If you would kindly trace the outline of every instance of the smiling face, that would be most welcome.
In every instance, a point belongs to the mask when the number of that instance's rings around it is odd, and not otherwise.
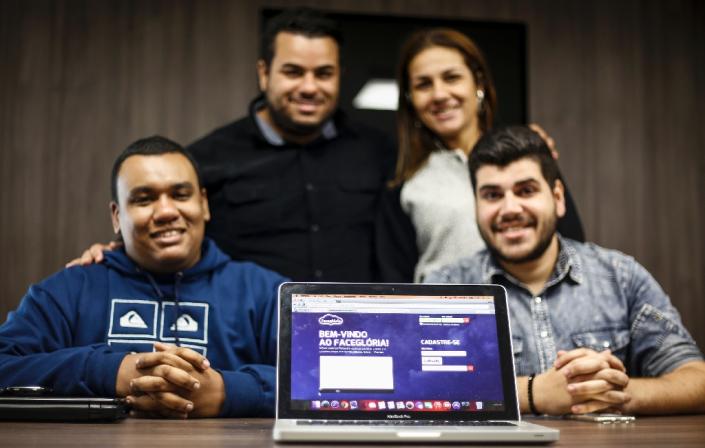
[[[339,82],[340,74],[338,45],[332,37],[308,37],[287,32],[280,32],[275,38],[275,53],[269,66],[262,60],[258,62],[258,72],[260,89],[265,93],[268,106],[261,116],[277,129],[286,138],[292,136],[294,140],[301,137],[317,136],[323,123],[331,116],[337,106],[339,91]]]
[[[471,145],[479,134],[478,121],[478,107],[477,88],[473,75],[460,52],[456,49],[438,46],[434,46],[423,50],[411,60],[408,68],[411,102],[419,120],[434,133],[440,137],[448,147],[469,150]]]
[[[556,232],[556,219],[565,215],[565,207],[562,183],[558,179],[552,189],[543,176],[538,162],[531,158],[524,157],[503,167],[492,165],[483,165],[476,171],[476,206],[478,227],[487,246],[500,261],[514,263],[532,261],[541,257],[550,245],[557,241]]]
[[[186,157],[176,152],[157,155],[133,155],[124,160],[120,168],[117,179],[117,193],[118,203],[111,202],[111,213],[114,231],[121,234],[129,257],[146,270],[158,273],[171,273],[190,268],[200,260],[205,224],[210,218],[208,205],[204,190],[200,189],[195,169]]]

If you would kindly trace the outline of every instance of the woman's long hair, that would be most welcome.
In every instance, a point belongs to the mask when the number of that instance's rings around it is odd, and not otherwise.
[[[397,186],[413,176],[428,158],[432,151],[443,147],[442,141],[420,121],[412,104],[409,80],[409,66],[413,58],[426,49],[434,47],[442,47],[454,49],[460,52],[472,74],[477,88],[484,92],[484,97],[478,112],[478,120],[481,133],[488,131],[492,126],[496,110],[496,93],[485,58],[473,41],[460,32],[447,28],[437,28],[415,32],[410,36],[402,47],[397,74],[399,90],[397,124],[399,147],[395,178],[390,185]]]

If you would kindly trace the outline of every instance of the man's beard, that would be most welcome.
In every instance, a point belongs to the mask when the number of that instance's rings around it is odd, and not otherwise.
[[[273,107],[269,101],[268,101],[266,106],[269,112],[271,118],[276,127],[280,128],[286,133],[302,137],[310,136],[319,133],[323,125],[330,116],[330,114],[322,118],[321,122],[314,124],[305,124],[297,123],[289,116],[281,110]]]
[[[533,261],[541,257],[547,250],[551,243],[557,227],[557,218],[554,213],[546,224],[543,231],[539,236],[538,241],[531,251],[525,255],[517,257],[506,256],[496,247],[492,245],[489,239],[480,228],[480,234],[486,245],[490,253],[496,260],[507,263],[518,264]]]

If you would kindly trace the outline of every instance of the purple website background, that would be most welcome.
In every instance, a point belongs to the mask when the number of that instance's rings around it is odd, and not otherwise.
[[[370,399],[399,400],[412,399],[455,400],[460,399],[490,401],[503,401],[503,395],[495,318],[494,314],[451,314],[454,318],[470,317],[470,323],[457,326],[419,326],[419,314],[354,314],[331,313],[344,319],[342,325],[320,325],[318,319],[326,313],[292,313],[292,370],[291,399],[296,400],[347,399]],[[320,355],[327,356],[343,355],[352,356],[393,356],[394,393],[327,393],[319,393],[319,359]],[[373,348],[374,353],[336,353],[330,351],[332,347],[319,347],[319,330],[352,331],[367,331],[369,339],[389,339],[389,347]],[[461,345],[453,346],[430,346],[435,350],[467,350],[467,357],[445,357],[443,364],[473,364],[474,372],[425,372],[421,370],[421,339],[458,339]],[[441,315],[427,315],[431,317],[441,317]]]

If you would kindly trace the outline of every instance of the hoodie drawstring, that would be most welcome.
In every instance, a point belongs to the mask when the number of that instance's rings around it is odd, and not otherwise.
[[[175,276],[174,291],[174,298],[176,314],[175,325],[175,341],[177,346],[180,346],[179,335],[179,328],[178,321],[180,314],[180,306],[179,299],[178,288],[183,277],[183,272],[177,272]]]
[[[175,273],[174,291],[174,295],[173,299],[175,303],[175,316],[174,325],[175,331],[174,333],[176,346],[180,346],[178,321],[180,314],[180,307],[178,289],[184,274],[180,272]],[[138,268],[137,270],[146,276],[154,290],[160,302],[163,302],[166,298],[151,274]]]

